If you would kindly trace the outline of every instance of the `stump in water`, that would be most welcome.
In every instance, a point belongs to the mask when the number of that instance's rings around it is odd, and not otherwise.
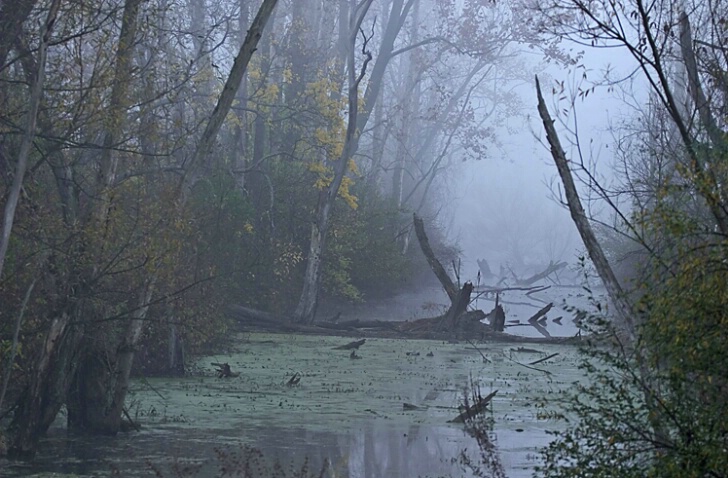
[[[428,263],[451,301],[451,305],[447,313],[438,321],[437,330],[442,331],[448,330],[455,333],[460,325],[460,318],[467,310],[473,289],[473,285],[470,281],[466,282],[459,291],[440,262],[436,257],[429,243],[424,227],[422,219],[415,214],[414,217],[414,228],[422,251],[426,258]]]
[[[241,374],[237,372],[232,372],[230,365],[227,363],[212,363],[212,365],[218,367],[217,373],[218,378],[232,378],[237,377]]]
[[[470,297],[473,290],[473,284],[468,281],[464,285],[458,294],[456,298],[452,303],[450,308],[447,313],[440,322],[438,328],[441,330],[456,330],[460,324],[460,318],[465,313],[470,302]]]
[[[493,330],[499,332],[503,332],[505,327],[505,313],[503,308],[500,304],[496,304],[495,308],[488,314],[488,318],[491,326]]]

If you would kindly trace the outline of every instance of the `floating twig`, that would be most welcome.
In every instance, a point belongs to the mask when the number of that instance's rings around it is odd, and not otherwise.
[[[481,356],[484,362],[489,363],[491,362],[478,348],[473,342],[468,339],[465,340],[481,355]]]

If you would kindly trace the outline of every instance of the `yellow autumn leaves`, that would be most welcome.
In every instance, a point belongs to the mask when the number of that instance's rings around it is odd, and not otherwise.
[[[317,175],[314,185],[318,190],[322,190],[328,187],[333,179],[334,173],[332,168],[320,161],[308,164],[308,170]],[[355,181],[349,176],[344,176],[338,193],[338,197],[345,201],[350,208],[355,210],[358,206],[358,198],[350,191]],[[354,160],[349,160],[348,171],[354,174],[358,174],[358,169]]]

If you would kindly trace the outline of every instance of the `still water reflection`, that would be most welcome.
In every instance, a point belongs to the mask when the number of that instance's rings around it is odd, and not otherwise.
[[[457,426],[420,426],[400,427],[377,421],[363,423],[345,430],[318,431],[269,427],[254,429],[222,430],[203,430],[170,426],[160,426],[137,433],[123,434],[116,437],[68,437],[61,428],[54,428],[45,441],[37,458],[32,464],[0,463],[0,476],[16,477],[36,475],[57,477],[65,474],[76,477],[124,476],[155,476],[154,470],[161,470],[164,476],[176,476],[175,465],[194,465],[186,476],[205,477],[220,477],[221,453],[226,456],[240,452],[243,444],[264,450],[267,463],[278,462],[287,467],[298,468],[307,462],[311,470],[318,471],[325,463],[339,476],[354,478],[385,477],[468,477],[472,474],[460,465],[459,456],[463,449],[472,458],[477,458],[476,443]],[[500,430],[497,434],[501,457],[509,477],[527,477],[534,462],[534,445],[547,443],[548,437],[541,429],[518,431]]]
[[[46,440],[38,457],[32,464],[3,463],[0,476],[17,477],[48,473],[85,477],[109,476],[115,473],[119,476],[154,476],[154,469],[160,470],[167,476],[174,476],[174,465],[196,464],[191,475],[198,477],[211,477],[220,476],[218,452],[228,455],[239,451],[242,443],[264,450],[267,462],[277,461],[286,467],[299,467],[307,461],[311,470],[318,471],[326,462],[336,472],[336,476],[363,477],[417,477],[470,476],[458,464],[457,456],[463,448],[475,449],[475,442],[456,427],[425,428],[414,426],[404,429],[369,423],[349,430],[327,432],[296,429],[220,430],[212,434],[203,430],[164,428],[110,438],[68,438],[61,429],[54,429]]]

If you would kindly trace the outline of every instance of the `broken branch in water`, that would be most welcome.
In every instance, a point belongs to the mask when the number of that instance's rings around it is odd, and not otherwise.
[[[497,393],[497,389],[485,397],[481,398],[474,404],[468,407],[456,417],[448,422],[450,423],[464,423],[468,419],[472,418],[486,410],[488,404]]]
[[[287,385],[288,386],[290,387],[295,386],[299,384],[302,376],[299,372],[295,372],[292,377],[288,380]]]
[[[550,311],[553,306],[553,303],[550,303],[541,309],[528,320],[528,323],[538,330],[540,333],[546,337],[551,337],[551,336],[544,326],[539,323],[541,320],[545,320],[545,315]]]
[[[127,419],[131,427],[132,427],[138,432],[142,431],[141,430],[141,426],[134,421],[130,416],[126,408],[127,407],[122,407],[122,411],[124,415]]]
[[[539,363],[543,362],[560,354],[558,352],[548,355],[548,356],[529,363],[528,365],[535,365]]]
[[[526,368],[544,373],[551,376],[551,372],[546,370],[541,369],[524,364],[512,359],[506,355],[504,352],[503,356],[508,360],[514,363],[522,366]]]

